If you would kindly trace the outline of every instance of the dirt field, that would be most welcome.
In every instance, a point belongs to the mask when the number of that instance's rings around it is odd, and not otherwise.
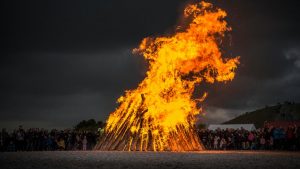
[[[214,169],[239,169],[237,168],[252,169],[258,168],[265,169],[279,169],[300,168],[300,153],[288,152],[262,152],[240,151],[215,151],[193,152],[182,152],[178,153],[170,152],[121,152],[77,151],[61,152],[55,151],[57,152],[28,152],[6,153],[0,153],[0,169],[61,169],[65,168],[72,169],[106,169],[111,168],[115,169],[126,168],[134,168],[138,169],[147,168],[183,168]]]

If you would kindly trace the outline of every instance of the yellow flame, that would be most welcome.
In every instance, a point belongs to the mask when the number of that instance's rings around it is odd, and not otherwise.
[[[220,9],[214,9],[211,3],[201,2],[202,3],[189,5],[184,10],[184,18],[188,25],[183,31],[178,32],[171,36],[164,36],[153,38],[149,37],[142,40],[139,47],[132,52],[141,54],[149,63],[149,69],[146,74],[146,78],[139,84],[138,88],[134,90],[126,91],[125,95],[118,99],[120,105],[109,117],[105,131],[110,140],[114,142],[120,142],[115,147],[123,146],[123,150],[152,150],[156,151],[167,150],[178,151],[195,149],[198,145],[197,141],[188,140],[191,135],[196,135],[192,130],[196,120],[195,116],[202,112],[197,104],[205,99],[207,95],[206,91],[201,98],[196,99],[192,99],[195,85],[204,81],[211,83],[232,80],[235,75],[234,71],[239,63],[238,57],[229,59],[223,59],[218,45],[217,37],[223,37],[225,32],[231,30],[224,19],[226,12]],[[187,149],[185,145],[177,146],[182,143],[193,144]]]

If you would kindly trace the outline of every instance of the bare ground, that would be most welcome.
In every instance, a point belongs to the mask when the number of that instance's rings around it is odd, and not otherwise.
[[[279,169],[300,168],[300,153],[289,152],[247,151],[212,151],[190,152],[138,152],[96,151],[57,151],[53,152],[24,152],[0,153],[0,168],[3,169],[79,169],[106,169],[111,168],[115,169],[128,168],[134,168],[138,169],[147,168],[182,168],[215,169],[236,169],[240,168],[247,169],[253,169],[257,168],[268,169]]]

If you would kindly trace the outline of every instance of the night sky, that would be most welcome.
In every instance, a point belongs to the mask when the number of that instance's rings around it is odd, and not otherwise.
[[[109,114],[117,107],[116,99],[123,94],[125,90],[134,89],[145,76],[147,68],[146,63],[141,56],[134,55],[130,52],[145,37],[172,33],[180,19],[184,6],[191,1],[177,0],[93,0],[86,1],[70,0],[51,0],[47,1],[35,0],[20,1],[6,0],[0,2],[1,14],[1,27],[0,94],[0,128],[5,127],[11,130],[21,124],[26,128],[34,127],[53,128],[67,128],[72,127],[79,121],[92,118],[105,121]],[[298,1],[290,0],[274,0],[270,1],[254,0],[213,0],[214,5],[227,11],[228,15],[227,20],[233,30],[227,37],[228,44],[221,47],[225,56],[231,57],[240,56],[240,63],[235,79],[227,84],[219,83],[210,86],[203,84],[202,88],[197,88],[197,91],[207,90],[209,95],[203,106],[206,117],[205,121],[211,123],[223,122],[245,112],[286,101],[300,102],[300,5]]]

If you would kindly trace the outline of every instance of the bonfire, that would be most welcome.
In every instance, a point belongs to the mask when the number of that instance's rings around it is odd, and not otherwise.
[[[134,53],[143,56],[149,64],[145,79],[141,82],[136,89],[126,91],[125,94],[118,99],[119,107],[113,112],[109,116],[104,132],[95,149],[100,150],[143,151],[195,151],[204,149],[196,133],[195,125],[198,115],[202,113],[201,103],[209,94],[203,90],[201,94],[195,94],[195,87],[202,83],[207,83],[224,82],[233,80],[237,66],[240,63],[238,57],[230,58],[223,57],[220,50],[221,40],[224,36],[226,32],[231,30],[224,19],[227,13],[222,9],[214,8],[212,4],[205,2],[187,5],[183,13],[184,23],[178,26],[175,34],[155,37],[148,37],[142,40],[138,48],[132,50]],[[193,97],[196,95],[200,96],[197,98]]]

